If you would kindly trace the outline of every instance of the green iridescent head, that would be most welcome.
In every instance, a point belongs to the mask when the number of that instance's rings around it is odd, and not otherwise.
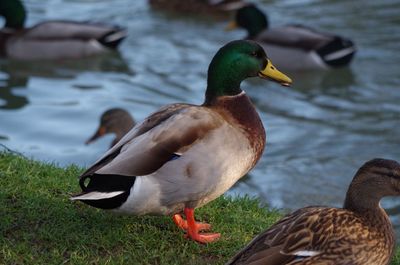
[[[214,97],[229,95],[234,95],[238,94],[242,91],[240,85],[243,80],[250,77],[259,77],[269,79],[284,85],[291,85],[291,79],[279,71],[274,67],[261,46],[254,41],[244,40],[237,40],[229,43],[222,47],[215,55],[210,64],[208,72],[208,78],[206,96],[206,101],[210,100]]]
[[[20,0],[0,0],[0,16],[3,16],[5,19],[5,23],[4,27],[15,29],[20,29],[24,27],[26,16],[25,8]]]
[[[231,30],[239,27],[247,30],[248,35],[247,38],[252,39],[256,36],[263,31],[268,28],[268,20],[266,15],[258,8],[253,4],[249,4],[241,8],[236,11],[235,20],[230,22],[226,29]]]

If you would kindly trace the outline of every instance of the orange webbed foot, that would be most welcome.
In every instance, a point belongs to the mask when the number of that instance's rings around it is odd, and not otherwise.
[[[185,235],[185,238],[191,239],[197,242],[205,244],[213,242],[219,239],[221,235],[220,233],[191,233],[187,232],[189,233]]]
[[[180,214],[176,214],[173,216],[173,220],[176,225],[183,230],[188,230],[188,225],[186,220],[184,220]],[[195,225],[198,231],[206,231],[211,230],[211,225],[207,223],[199,222],[195,222]]]
[[[220,238],[221,234],[219,233],[199,233],[199,231],[211,230],[211,225],[206,223],[196,222],[194,216],[194,208],[185,208],[184,211],[187,220],[184,220],[181,215],[177,214],[174,215],[173,218],[174,223],[180,228],[187,231],[186,238],[193,240],[197,242],[205,244],[210,243]]]

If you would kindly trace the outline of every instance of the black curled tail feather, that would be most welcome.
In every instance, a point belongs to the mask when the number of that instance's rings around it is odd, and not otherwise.
[[[87,187],[86,187],[84,182],[85,182],[87,178],[90,178],[90,175],[85,175],[87,176],[82,176],[79,181],[79,184],[83,192],[87,192]]]
[[[127,34],[126,30],[121,28],[120,28],[113,30],[102,36],[98,41],[103,45],[107,47],[112,49],[116,49],[122,41],[122,40],[126,38]]]
[[[83,193],[98,192],[102,192],[106,193],[115,192],[121,191],[122,193],[113,197],[101,199],[85,200],[80,200],[87,204],[97,208],[108,209],[114,209],[120,207],[127,199],[129,197],[130,191],[135,182],[136,178],[135,176],[108,175],[98,174],[93,174],[91,175],[87,175],[80,177],[79,184],[83,192]],[[90,179],[89,183],[85,186],[85,182],[88,178]]]
[[[336,67],[343,66],[349,64],[353,57],[356,51],[355,43],[349,39],[343,38],[336,35],[330,42],[323,46],[317,49],[316,53],[317,52],[325,62],[327,64],[332,67]],[[347,50],[343,55],[328,59],[329,55],[336,52],[344,51]]]
[[[136,176],[128,176],[108,174],[93,174],[89,175],[83,175],[79,181],[79,184],[82,189],[82,191],[87,192],[91,192],[95,191],[102,192],[127,191],[129,191],[134,184],[135,180],[136,180]],[[85,182],[88,178],[90,179],[89,183],[85,186]]]

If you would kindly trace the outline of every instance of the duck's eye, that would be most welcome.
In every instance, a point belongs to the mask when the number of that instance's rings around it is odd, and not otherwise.
[[[258,57],[258,55],[256,51],[253,51],[251,54],[251,56],[256,57]]]

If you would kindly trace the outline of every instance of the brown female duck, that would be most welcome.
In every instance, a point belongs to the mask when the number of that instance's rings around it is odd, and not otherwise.
[[[379,202],[384,196],[400,196],[400,164],[393,160],[379,159],[373,159],[365,164],[359,169],[349,187],[343,208],[313,207],[302,208],[290,214],[256,237],[227,264],[236,265],[242,264],[251,265],[312,265],[316,264],[333,265],[385,265],[389,263],[394,251],[395,243],[394,231],[387,215],[384,210],[380,207]]]
[[[180,103],[165,106],[137,125],[101,158],[80,176],[80,186],[84,192],[71,198],[95,207],[138,215],[148,214],[171,215],[178,226],[186,231],[189,238],[202,243],[210,242],[218,238],[219,234],[200,234],[199,230],[210,230],[210,225],[195,223],[194,209],[206,204],[220,196],[253,167],[261,156],[265,143],[265,132],[260,118],[252,103],[240,86],[244,79],[257,76],[273,80],[284,85],[289,85],[292,81],[273,66],[261,46],[254,42],[241,40],[231,42],[221,48],[214,57],[209,66],[205,102],[200,106]],[[187,221],[179,215],[185,213]]]
[[[89,144],[106,134],[110,133],[114,133],[116,136],[112,142],[110,148],[116,144],[127,132],[135,126],[135,121],[132,117],[126,110],[119,108],[113,108],[105,111],[101,116],[100,120],[100,124],[93,136],[88,139],[85,143]]]

